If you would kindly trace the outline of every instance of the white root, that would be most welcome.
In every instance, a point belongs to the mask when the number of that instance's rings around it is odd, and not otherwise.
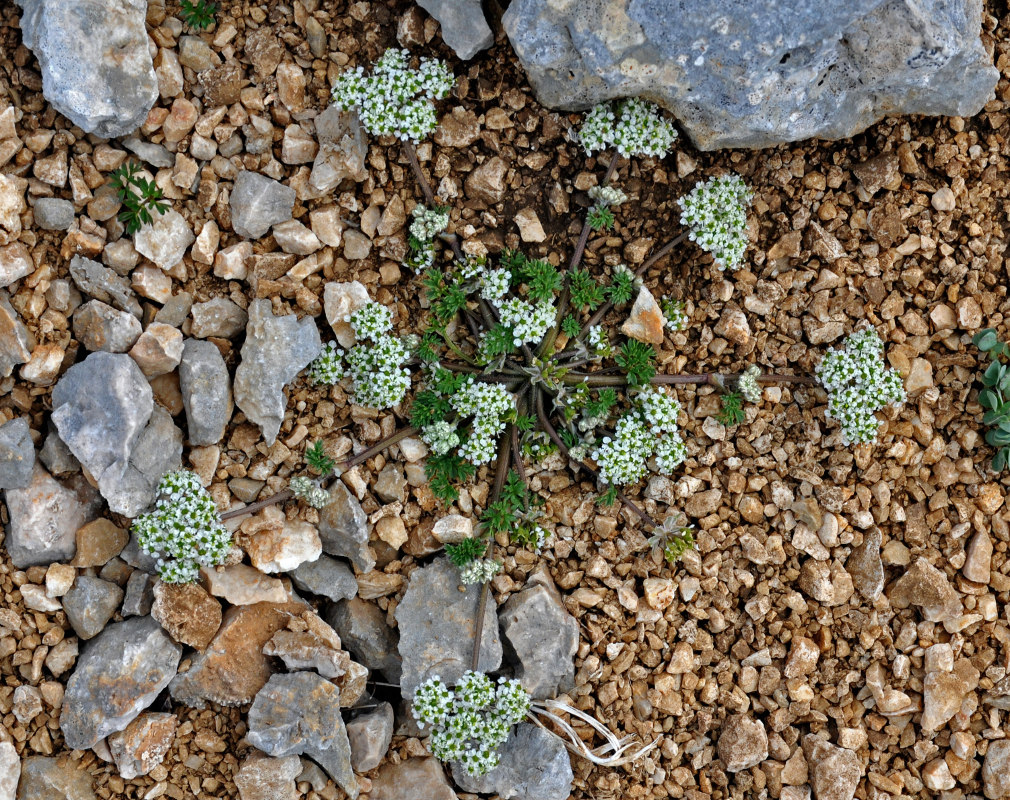
[[[627,752],[634,747],[633,737],[629,735],[620,739],[600,722],[590,715],[570,705],[554,700],[546,700],[531,707],[531,717],[535,723],[546,730],[548,729],[537,715],[541,715],[558,726],[569,740],[564,743],[570,751],[600,766],[613,767],[636,761],[658,745],[658,739],[632,753]],[[605,739],[607,743],[591,749],[581,740],[571,725],[555,713],[555,711],[574,716],[586,722]]]

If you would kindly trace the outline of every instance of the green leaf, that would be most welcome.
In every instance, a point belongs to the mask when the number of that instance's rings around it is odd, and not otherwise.
[[[979,402],[982,407],[988,409],[995,409],[997,405],[997,398],[995,393],[990,390],[985,390],[979,393]]]
[[[449,402],[446,398],[431,390],[426,390],[418,393],[415,398],[411,410],[411,423],[414,427],[423,428],[437,421],[447,419],[451,414],[451,407]]]
[[[987,426],[991,426],[997,423],[1004,416],[1004,412],[1000,409],[995,409],[986,412],[983,417],[983,424]]]
[[[655,352],[652,346],[631,338],[621,348],[615,356],[615,361],[627,374],[629,384],[633,386],[646,385],[657,372],[653,363]]]
[[[1010,431],[1010,416],[1003,416],[997,423],[999,429],[1006,431]]]
[[[996,386],[1001,376],[1001,369],[1002,365],[997,361],[993,361],[985,371],[982,378],[984,385],[988,387]]]
[[[617,500],[617,488],[610,484],[603,493],[601,493],[597,499],[597,503],[602,506],[613,506]]]
[[[1001,427],[987,431],[985,438],[987,443],[993,446],[1001,446],[1010,444],[1010,431],[1003,430]]]
[[[322,440],[318,440],[310,447],[306,448],[304,455],[306,463],[314,470],[321,475],[326,475],[332,472],[335,467],[335,461],[326,454]]]
[[[571,314],[565,316],[562,322],[561,329],[564,334],[570,338],[577,336],[581,328],[581,327],[576,317]]]
[[[610,301],[616,306],[620,306],[628,302],[634,294],[634,276],[627,269],[614,273],[612,283],[608,288],[608,294]]]
[[[610,230],[613,227],[615,219],[613,213],[609,208],[605,207],[594,206],[589,211],[587,217],[587,221],[591,229],[597,232],[604,229]]]
[[[986,328],[974,335],[972,341],[974,345],[984,352],[987,352],[995,347],[999,343],[996,331],[991,328]]]
[[[741,394],[737,393],[731,393],[722,395],[722,409],[716,417],[720,423],[728,427],[742,423],[745,419],[746,415],[743,409],[743,399]]]
[[[452,563],[459,567],[463,567],[478,558],[482,557],[487,547],[487,543],[481,538],[469,537],[457,543],[447,543],[445,546],[445,551]]]
[[[1010,453],[1010,448],[1004,447],[997,451],[996,455],[993,459],[992,464],[992,469],[998,472],[1003,470],[1007,464]]]
[[[590,311],[594,311],[604,302],[604,289],[597,282],[588,271],[576,269],[569,276],[570,293],[572,305],[581,309],[586,307]]]

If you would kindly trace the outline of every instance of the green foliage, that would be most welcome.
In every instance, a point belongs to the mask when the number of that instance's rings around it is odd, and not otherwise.
[[[625,267],[614,272],[611,285],[607,288],[608,299],[616,306],[620,306],[630,301],[634,295],[635,283],[634,275]]]
[[[511,353],[515,348],[513,333],[511,328],[499,323],[487,331],[482,341],[482,353],[488,360]]]
[[[570,338],[577,336],[581,329],[581,326],[577,318],[571,314],[569,314],[562,320],[561,329],[564,334]]]
[[[546,261],[538,259],[526,261],[520,269],[520,273],[523,281],[527,287],[528,295],[531,300],[539,302],[550,301],[561,288],[561,276],[556,267]]]
[[[649,540],[649,544],[661,551],[666,561],[672,566],[679,560],[684,553],[695,547],[692,525],[685,524],[683,514],[678,513],[667,518],[661,527],[656,530]]]
[[[422,279],[422,284],[426,291],[432,311],[439,323],[444,326],[450,322],[458,312],[466,306],[466,292],[461,282],[458,278],[446,276],[444,272],[431,266],[425,273]]]
[[[600,390],[595,399],[589,399],[586,403],[585,407],[587,416],[600,418],[606,416],[617,403],[617,394],[615,389],[607,387]]]
[[[451,414],[451,406],[447,398],[435,391],[425,390],[416,394],[411,410],[411,425],[417,428],[423,428],[440,420],[447,419]]]
[[[467,376],[463,374],[454,373],[442,367],[437,367],[432,373],[430,380],[430,385],[433,390],[443,395],[452,395],[458,392],[467,381]]]
[[[690,530],[686,530],[683,534],[670,536],[663,549],[664,557],[671,566],[686,552],[695,547],[695,543],[693,535]]]
[[[985,411],[982,423],[990,427],[985,436],[985,441],[998,449],[991,464],[994,471],[1002,471],[1010,462],[1010,400],[1006,399],[1010,392],[1010,372],[999,358],[1010,356],[1010,345],[1000,342],[994,329],[987,328],[974,335],[972,341],[981,351],[989,353],[991,361],[981,377],[984,388],[979,394],[979,402]]]
[[[429,456],[425,468],[425,473],[429,481],[429,486],[434,496],[447,505],[458,499],[459,493],[454,484],[467,480],[475,474],[476,469],[472,464],[453,452],[449,452],[439,456]]]
[[[217,4],[206,0],[181,0],[179,18],[191,29],[201,31],[210,27],[215,21],[214,16],[218,9]]]
[[[528,500],[528,491],[525,483],[514,469],[509,471],[500,496],[502,501],[506,502],[510,508],[517,511],[526,507]]]
[[[605,507],[611,507],[618,501],[618,491],[616,486],[608,485],[603,493],[601,493],[597,499],[598,504]]]
[[[136,162],[130,161],[125,163],[112,173],[111,183],[124,207],[117,217],[124,223],[127,233],[132,235],[139,231],[143,224],[149,224],[153,221],[152,210],[160,215],[166,213],[169,207],[167,202],[162,199],[163,193],[155,183],[142,176],[143,169]]]
[[[613,227],[615,220],[614,214],[609,208],[602,206],[593,206],[588,213],[587,217],[587,221],[589,225],[594,231],[609,230]]]
[[[463,567],[475,560],[481,558],[486,550],[487,546],[486,539],[470,537],[464,539],[458,543],[447,543],[445,546],[445,551],[452,563],[458,567]]]
[[[415,352],[418,358],[422,361],[428,363],[438,361],[440,350],[444,343],[444,339],[435,331],[429,329],[422,334]]]
[[[732,393],[723,394],[721,398],[721,409],[719,413],[716,417],[719,422],[728,427],[742,423],[745,419],[745,413],[743,409],[743,396],[739,393],[736,392]]]
[[[502,498],[495,502],[490,504],[481,516],[481,522],[486,530],[492,535],[502,532],[509,532],[515,525],[517,521],[517,512],[510,502]]]
[[[498,259],[500,265],[513,273],[513,281],[519,280],[521,276],[521,271],[527,262],[526,256],[520,251],[508,248],[500,253]]]
[[[623,345],[615,356],[615,361],[627,374],[629,385],[634,386],[647,385],[657,371],[654,364],[655,352],[652,346],[634,339],[630,339]]]
[[[594,311],[604,302],[604,290],[587,270],[576,269],[569,276],[570,294],[572,305],[578,308],[586,308],[590,311]]]
[[[316,472],[321,475],[327,475],[334,471],[336,464],[334,460],[326,454],[322,440],[318,440],[310,447],[306,448],[304,455],[305,462]]]
[[[536,426],[537,422],[535,417],[528,415],[518,415],[515,421],[515,424],[520,433],[524,433],[530,431]]]

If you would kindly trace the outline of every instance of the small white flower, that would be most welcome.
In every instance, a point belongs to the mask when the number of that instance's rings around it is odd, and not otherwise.
[[[689,238],[705,250],[712,253],[719,269],[734,271],[741,265],[747,244],[746,227],[746,210],[751,200],[751,193],[739,176],[732,174],[711,178],[707,181],[698,183],[690,193],[679,200],[682,209],[681,222],[689,231]]]

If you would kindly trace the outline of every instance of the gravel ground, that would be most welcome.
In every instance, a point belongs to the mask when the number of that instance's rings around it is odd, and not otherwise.
[[[679,390],[689,459],[672,480],[656,479],[636,491],[649,514],[683,509],[698,527],[698,548],[672,569],[650,551],[634,520],[593,506],[595,487],[556,467],[533,473],[531,487],[544,495],[553,542],[540,557],[510,547],[492,589],[499,605],[543,564],[553,576],[582,631],[572,701],[616,729],[662,745],[635,766],[609,771],[575,759],[575,798],[798,797],[809,776],[803,737],[823,731],[856,751],[861,768],[859,798],[933,795],[923,784],[942,758],[954,781],[949,798],[981,794],[983,757],[991,741],[1006,736],[1008,706],[984,702],[1010,668],[1010,513],[1004,504],[1010,481],[991,471],[977,396],[980,359],[969,338],[976,329],[994,326],[1006,339],[1006,239],[1010,17],[985,16],[983,36],[1002,74],[995,99],[977,118],[887,119],[852,140],[702,155],[681,141],[667,159],[621,161],[614,181],[633,198],[618,211],[615,230],[589,240],[585,262],[598,275],[623,262],[634,265],[679,232],[676,199],[710,174],[736,170],[755,189],[746,267],[725,275],[689,245],[651,269],[646,286],[686,300],[691,326],[663,343],[660,359],[664,372],[738,371],[755,362],[768,372],[809,374],[823,353],[866,320],[884,337],[888,362],[905,376],[910,401],[886,412],[878,443],[845,449],[819,389],[771,387],[743,424],[728,430],[714,419],[719,400],[710,388]],[[452,225],[471,251],[493,253],[508,245],[564,264],[579,233],[589,187],[603,176],[609,157],[587,158],[571,140],[580,118],[539,107],[502,35],[493,49],[465,65],[452,61],[458,85],[439,110],[451,119],[418,153],[434,185],[452,204]],[[402,34],[414,51],[448,56],[432,20],[406,2],[225,3],[214,32],[204,36],[223,60],[240,63],[250,82],[212,133],[223,144],[256,113],[272,122],[273,153],[238,152],[230,161],[295,181],[306,167],[279,161],[284,129],[298,119],[275,99],[289,89],[273,71],[260,78],[250,66],[246,41],[254,27],[274,32],[278,59],[299,63],[307,80],[304,108],[322,110],[333,78],[346,66],[369,63]],[[358,279],[395,312],[402,333],[419,313],[417,283],[398,262],[404,248],[403,216],[421,197],[398,145],[371,140],[365,179],[335,196],[343,214],[372,239],[367,257],[351,260],[341,247],[323,249],[322,270],[296,282],[270,236],[256,242],[256,280],[226,281],[187,256],[172,285],[200,301],[226,296],[245,308],[257,296],[300,313],[318,314],[325,281]],[[228,479],[248,477],[265,481],[264,496],[285,486],[307,443],[322,438],[336,455],[379,440],[404,420],[350,406],[339,387],[323,392],[298,379],[276,444],[267,448],[255,427],[236,412],[211,471],[214,498],[229,500]],[[74,130],[44,102],[35,58],[20,43],[15,6],[4,5],[0,30],[0,77],[26,147],[3,169],[29,179],[29,197],[82,198],[109,180],[95,165],[101,143]],[[63,686],[41,661],[70,629],[64,614],[25,610],[19,586],[44,582],[44,566],[16,572],[0,551],[3,606],[22,616],[21,631],[0,630],[0,716],[21,757],[64,752],[58,721]],[[164,763],[149,776],[125,781],[91,752],[72,754],[97,780],[100,797],[236,797],[232,776],[247,753],[242,709],[176,709],[182,727]],[[28,227],[22,237],[39,269],[11,287],[12,302],[38,341],[60,347],[67,367],[84,354],[63,315],[46,298],[53,281],[67,277],[68,255],[114,232],[115,223],[90,222],[85,211],[78,236]],[[390,619],[416,561],[431,551],[430,527],[441,512],[427,487],[415,485],[403,507],[409,538],[401,553],[375,541],[379,567],[359,582]],[[921,725],[927,647],[944,643],[977,674],[949,721],[934,733]],[[965,616],[947,627],[899,605],[894,583],[921,557],[940,569],[963,601]],[[212,219],[222,228],[221,249],[240,240],[230,230],[228,168],[214,160],[193,192],[173,187],[172,203],[196,232]],[[768,735],[767,758],[731,773],[719,734],[737,728],[737,714],[762,720]],[[2,418],[29,415],[37,438],[45,435],[50,389],[12,378],[0,383]],[[880,532],[886,589],[872,602],[850,555]],[[504,201],[489,205],[464,188],[472,170],[495,156],[506,164]],[[981,531],[992,540],[989,583],[966,578],[967,544]],[[25,682],[41,686],[45,710],[25,725],[12,714],[14,688]],[[158,45],[172,51],[175,2],[150,2],[149,23]],[[514,217],[532,208],[547,234],[542,243],[522,243]],[[491,476],[482,473],[457,504],[463,514],[478,513]],[[882,713],[879,684],[907,698],[906,714]],[[394,448],[358,470],[367,484],[401,454]],[[46,182],[53,155],[75,165],[65,186]],[[426,753],[419,739],[395,737],[389,759]],[[321,25],[329,46],[314,55],[304,31],[310,16]],[[321,793],[300,782],[300,797],[339,797],[332,783]],[[186,68],[186,96],[208,91]],[[179,395],[169,378],[158,391],[168,405]],[[217,340],[234,369],[238,343]],[[150,124],[143,138],[162,142],[160,125]],[[199,470],[207,449],[184,455]],[[295,218],[306,218],[314,203],[295,205]],[[370,495],[362,505],[371,514],[381,505]]]

